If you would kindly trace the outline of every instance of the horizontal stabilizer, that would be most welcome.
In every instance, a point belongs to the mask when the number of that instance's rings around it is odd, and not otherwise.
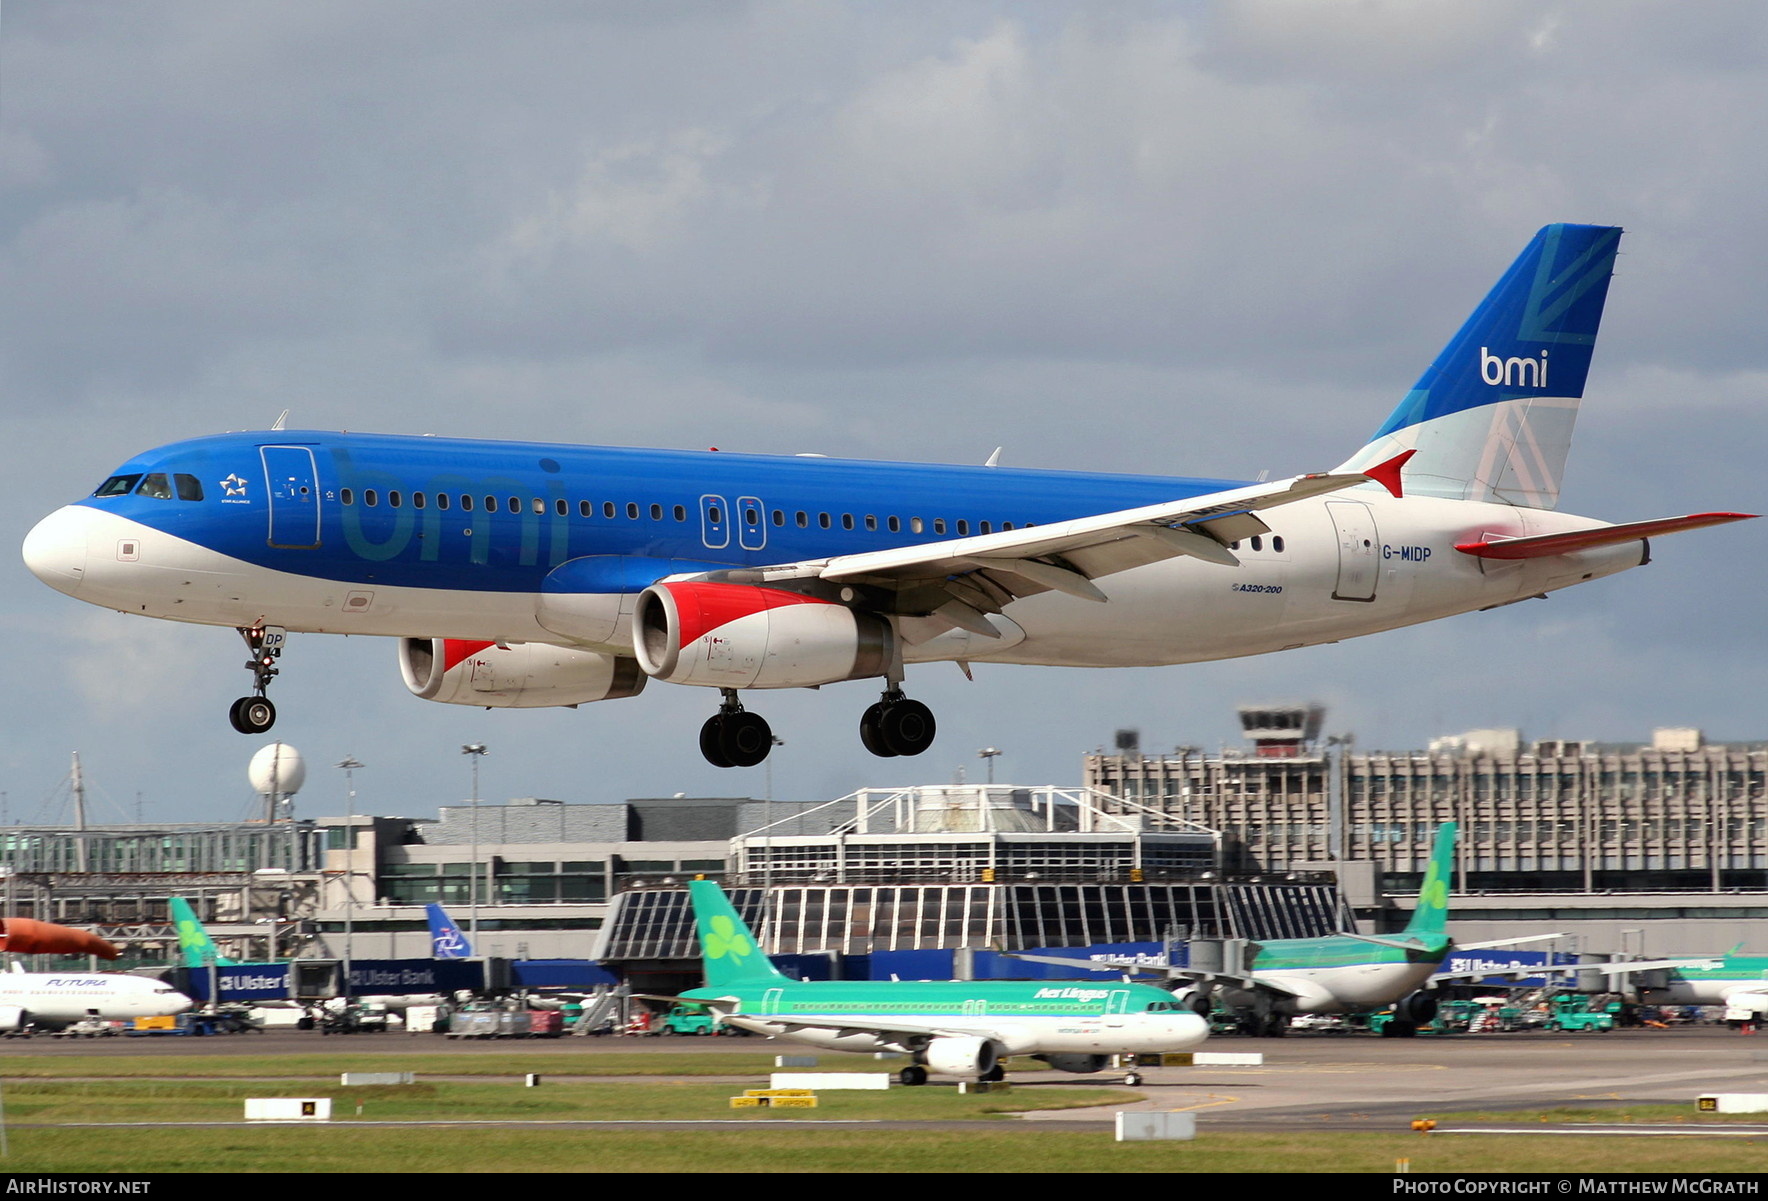
[[[1484,559],[1515,560],[1547,557],[1639,540],[1654,536],[1717,525],[1754,518],[1754,514],[1720,512],[1700,514],[1607,526],[1582,531],[1457,544],[1455,550]]]

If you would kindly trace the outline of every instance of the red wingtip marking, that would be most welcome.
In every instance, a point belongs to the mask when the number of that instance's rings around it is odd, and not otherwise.
[[[1381,484],[1396,498],[1402,497],[1401,472],[1406,463],[1417,453],[1415,448],[1407,450],[1384,462],[1362,471],[1366,477]]]

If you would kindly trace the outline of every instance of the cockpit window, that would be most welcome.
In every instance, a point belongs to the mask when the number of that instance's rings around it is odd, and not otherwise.
[[[133,490],[141,478],[140,474],[111,476],[95,491],[94,496],[100,498],[127,495]]]
[[[145,476],[137,490],[137,495],[143,496],[155,499],[172,499],[173,494],[168,477],[165,473],[152,473]]]
[[[195,476],[185,473],[176,473],[174,477],[178,498],[184,501],[202,501],[204,497],[202,486],[200,482]]]

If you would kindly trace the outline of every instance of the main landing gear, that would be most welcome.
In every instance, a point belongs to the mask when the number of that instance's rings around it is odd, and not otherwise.
[[[758,765],[766,759],[774,743],[771,727],[764,718],[743,708],[734,689],[722,689],[723,701],[718,712],[703,725],[700,734],[700,749],[708,762],[717,767],[750,767]]]
[[[933,715],[925,704],[905,697],[900,688],[891,688],[882,694],[880,701],[869,707],[862,716],[860,723],[861,740],[867,750],[879,757],[918,756],[930,747],[936,734],[936,723]]]
[[[936,733],[936,720],[926,704],[906,697],[900,688],[893,687],[883,693],[881,699],[866,710],[860,721],[860,737],[867,750],[880,757],[915,756],[930,748]],[[754,767],[766,760],[775,742],[770,725],[764,718],[743,708],[734,689],[722,689],[723,700],[718,712],[705,722],[700,732],[700,748],[707,761],[717,767]],[[254,698],[247,698],[236,704],[236,710]],[[268,706],[260,695],[256,703]]]
[[[286,628],[261,625],[237,628],[253,655],[245,666],[253,673],[253,694],[236,700],[230,708],[229,719],[236,731],[246,734],[262,734],[274,725],[276,714],[275,707],[264,694],[271,681],[280,671],[275,665],[286,644]]]

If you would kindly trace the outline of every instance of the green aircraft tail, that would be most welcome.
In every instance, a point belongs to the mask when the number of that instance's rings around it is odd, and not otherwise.
[[[706,988],[728,988],[767,986],[791,982],[773,967],[721,888],[713,881],[695,880],[688,885],[700,941]]]
[[[1439,826],[1431,856],[1414,913],[1404,930],[1407,935],[1434,937],[1446,937],[1447,904],[1453,865],[1453,854],[1457,828],[1455,822],[1446,822]]]
[[[189,967],[228,966],[233,964],[233,960],[220,955],[217,945],[213,941],[189,904],[181,897],[174,896],[169,899],[170,912],[178,935],[182,966]]]

